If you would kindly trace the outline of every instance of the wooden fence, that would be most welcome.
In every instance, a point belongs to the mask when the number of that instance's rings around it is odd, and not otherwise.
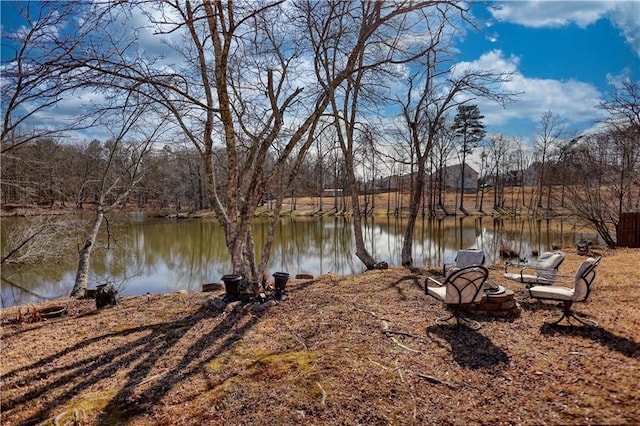
[[[620,247],[625,247],[636,248],[640,247],[640,212],[636,212],[634,213],[621,213],[619,220],[619,224],[617,232],[617,245]]]

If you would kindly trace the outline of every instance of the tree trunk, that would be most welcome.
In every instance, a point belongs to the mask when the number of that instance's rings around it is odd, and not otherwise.
[[[95,244],[104,215],[103,209],[99,208],[96,212],[92,226],[91,231],[79,253],[79,259],[77,272],[73,289],[70,296],[73,297],[83,297],[88,283],[89,269],[92,250]]]
[[[461,195],[460,199],[459,210],[466,214],[463,203],[465,190],[465,177],[466,155],[466,142],[465,140],[463,147],[462,157],[461,172]]]
[[[409,214],[407,226],[405,232],[401,257],[403,267],[409,267],[413,265],[412,252],[414,231],[421,199],[424,187],[425,175],[424,165],[419,163],[417,176],[414,182],[415,187],[411,193],[411,197],[409,209]]]
[[[356,249],[356,255],[363,263],[368,270],[373,269],[376,262],[375,260],[368,251],[365,246],[362,228],[362,214],[360,208],[358,196],[357,185],[353,164],[353,159],[351,155],[344,157],[347,161],[347,171],[348,183],[351,195],[351,200],[353,212],[353,226]]]

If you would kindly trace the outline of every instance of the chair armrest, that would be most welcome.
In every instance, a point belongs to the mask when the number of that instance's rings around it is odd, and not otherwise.
[[[509,261],[505,261],[504,264],[504,272],[507,273],[509,267],[521,268],[524,267],[530,267],[530,265],[526,265],[522,263],[514,263]]]
[[[537,285],[550,286],[555,286],[557,285],[561,287],[573,287],[575,279],[574,275],[564,275],[558,274],[552,279],[547,279],[543,281],[541,280],[537,283],[530,283],[528,286],[529,288]]]
[[[565,282],[564,280],[560,280],[560,278],[567,278],[567,283],[569,278],[574,278],[571,276],[558,274],[558,269],[546,269],[529,266],[530,267],[525,267],[520,270],[521,282],[525,282],[524,277],[524,271],[528,270],[532,272],[531,275],[536,276],[536,283],[540,283],[544,285],[552,285],[559,282]],[[527,285],[535,285],[530,283]]]
[[[428,283],[431,282],[435,283],[437,286],[441,287],[443,284],[434,279],[430,277],[427,277],[424,284],[424,290],[425,294],[428,294]]]
[[[443,284],[436,280],[430,277],[427,277],[427,281],[426,279],[425,284],[430,281],[430,282],[434,283],[438,286],[442,286]]]
[[[523,273],[527,270],[530,270],[535,271],[535,267],[531,265],[526,265],[519,263],[518,264],[509,262],[505,262],[505,267],[504,272],[508,274],[508,267],[510,266],[514,267],[518,267],[522,268],[517,272],[520,274],[521,278],[521,282],[525,282],[522,276],[526,274]]]
[[[529,265],[522,268],[521,268],[519,272],[521,276],[525,275],[525,271],[531,271],[530,275],[541,276],[540,272],[544,272],[553,273],[555,277],[555,275],[557,275],[558,270],[556,269],[547,269],[536,267],[533,265]]]
[[[553,280],[552,280],[555,285],[557,283],[562,284],[568,284],[573,285],[575,279],[574,275],[560,274],[556,274]]]

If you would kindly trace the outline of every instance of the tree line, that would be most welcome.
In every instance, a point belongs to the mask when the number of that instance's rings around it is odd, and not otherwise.
[[[401,170],[408,174],[409,209],[401,263],[411,267],[414,224],[427,195],[430,212],[442,205],[442,187],[434,191],[434,177],[453,156],[460,157],[463,173],[468,155],[480,148],[482,182],[493,181],[496,207],[510,174],[537,164],[535,209],[549,208],[557,172],[576,177],[580,167],[592,172],[599,161],[600,173],[585,173],[585,180],[607,199],[618,200],[616,213],[633,207],[638,188],[637,82],[629,80],[602,106],[609,114],[608,127],[599,134],[567,138],[557,117],[551,112],[542,117],[532,157],[514,141],[498,134],[485,138],[481,113],[473,101],[481,97],[505,105],[518,97],[501,89],[511,75],[493,70],[455,68],[455,39],[482,26],[469,9],[475,2],[440,1],[356,2],[279,1],[266,3],[210,1],[102,2],[44,2],[20,4],[21,28],[3,32],[3,46],[14,54],[3,62],[2,99],[2,202],[89,206],[95,212],[80,253],[74,296],[86,287],[88,261],[107,214],[126,203],[212,210],[221,226],[232,261],[232,272],[243,276],[246,287],[265,272],[284,199],[296,194],[340,185],[350,202],[357,257],[370,269],[377,264],[364,245],[360,218],[369,212],[358,195],[375,186],[376,178]],[[267,198],[274,209],[262,257],[257,259],[251,227],[257,208]],[[578,207],[577,199],[593,191],[566,184],[566,203]],[[99,134],[108,136],[88,143],[68,143],[67,134]],[[616,227],[610,211],[598,219],[603,228]],[[76,99],[84,100],[80,109],[70,105]],[[603,145],[597,156],[592,143]],[[465,212],[461,196],[459,210]]]

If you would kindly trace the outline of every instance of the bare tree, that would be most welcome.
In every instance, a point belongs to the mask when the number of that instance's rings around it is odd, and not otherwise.
[[[448,57],[449,47],[448,41],[444,40],[442,44],[433,49],[426,55],[422,70],[410,77],[406,100],[401,101],[403,117],[416,160],[417,174],[411,181],[409,215],[405,231],[402,254],[402,264],[410,267],[413,263],[412,252],[415,223],[424,191],[426,179],[427,161],[437,140],[446,140],[446,134],[442,133],[446,115],[453,108],[465,107],[457,96],[463,94],[481,96],[503,103],[509,101],[512,95],[503,91],[488,89],[491,85],[507,80],[511,77],[504,73],[482,70],[467,70],[463,72],[451,73],[448,67],[443,66],[450,58]],[[446,75],[446,83],[442,81]]]
[[[640,81],[632,78],[625,78],[620,83],[611,85],[607,98],[601,103],[601,107],[610,115],[605,121],[608,125],[616,129],[624,129],[628,128],[637,129],[640,125]]]
[[[428,52],[436,42],[425,37],[426,43],[414,43],[415,47],[407,48],[403,39],[416,35],[415,24],[402,16],[409,12],[415,13],[417,18],[436,20],[442,17],[424,4],[407,5],[402,12],[402,7],[387,5],[381,2],[337,2],[320,6],[330,16],[334,16],[330,26],[318,26],[315,19],[310,29],[318,79],[325,87],[332,87],[324,82],[335,81],[342,69],[334,66],[343,59],[342,49],[353,45],[348,61],[353,62],[351,76],[341,85],[330,89],[331,111],[335,126],[336,136],[345,159],[345,167],[353,215],[353,223],[357,257],[370,269],[374,267],[376,262],[365,247],[362,231],[361,211],[357,184],[355,151],[358,132],[366,133],[367,128],[362,117],[368,100],[380,100],[373,89],[381,86],[379,81],[392,76],[390,65],[396,65],[412,61]],[[442,2],[440,12],[449,7]],[[445,24],[440,20],[440,27]],[[368,49],[363,48],[366,42]]]
[[[144,118],[150,112],[147,104],[135,104],[130,107],[126,105],[121,107],[121,113],[114,119],[122,125],[112,140],[107,143],[108,153],[98,182],[86,181],[87,185],[95,185],[97,189],[97,200],[94,206],[94,213],[89,231],[85,241],[79,251],[79,258],[75,281],[70,296],[75,297],[83,296],[88,283],[90,260],[103,222],[107,213],[123,205],[145,174],[144,159],[156,139],[164,127],[164,121],[160,118],[153,124],[146,122]],[[134,138],[136,132],[140,138],[137,142]],[[109,121],[107,125],[115,125]]]
[[[601,106],[609,115],[605,122],[615,148],[618,177],[618,183],[615,190],[618,200],[618,214],[640,208],[640,197],[638,190],[640,179],[638,179],[640,163],[640,84],[638,80],[625,78],[622,82],[611,86],[607,99],[602,102]]]
[[[488,150],[488,159],[490,172],[493,176],[494,202],[494,209],[499,211],[504,209],[504,192],[507,156],[509,148],[513,143],[502,134],[494,134],[489,137]]]
[[[250,226],[257,206],[265,191],[288,164],[289,168],[275,211],[278,216],[284,194],[312,141],[304,136],[312,133],[322,108],[315,109],[305,118],[283,131],[287,112],[299,100],[302,90],[291,85],[290,69],[297,65],[292,62],[300,53],[295,40],[295,32],[287,30],[283,25],[288,21],[280,3],[259,4],[211,2],[164,2],[127,5],[109,5],[96,14],[104,18],[103,27],[122,25],[130,8],[147,15],[149,27],[153,26],[156,38],[163,40],[170,54],[181,59],[170,67],[159,58],[150,58],[127,49],[139,43],[130,33],[117,38],[104,38],[98,56],[76,55],[75,59],[108,87],[135,92],[169,113],[174,124],[193,145],[202,158],[208,201],[224,231],[228,248],[231,254],[233,272],[243,275],[246,283],[259,276]],[[264,169],[269,152],[275,152],[276,161],[270,170]],[[264,270],[271,248],[265,247],[260,269]],[[274,232],[277,218],[270,225],[270,236]],[[288,161],[293,155],[300,161],[291,165]]]
[[[445,173],[447,163],[454,149],[454,136],[449,124],[450,120],[445,116],[440,125],[437,125],[436,132],[436,136],[433,142],[433,151],[430,157],[431,167],[431,181],[436,183],[432,190],[434,193],[432,206],[434,207],[433,214],[439,208],[444,214],[448,214],[444,205],[445,181]]]
[[[6,236],[6,243],[0,264],[11,263],[23,264],[49,261],[61,258],[69,254],[64,248],[67,242],[72,240],[73,233],[77,225],[73,220],[44,215],[42,216],[26,217],[9,229]]]
[[[568,207],[574,215],[593,226],[608,246],[616,246],[616,238],[613,233],[617,231],[621,213],[636,211],[640,203],[640,144],[640,92],[637,81],[628,79],[612,87],[607,99],[602,103],[602,108],[610,115],[604,120],[605,129],[597,134],[585,135],[567,152],[566,157],[572,168],[574,179],[567,188]]]
[[[82,86],[83,82],[73,78],[77,66],[66,57],[67,51],[77,49],[80,44],[79,38],[62,48],[60,38],[72,32],[74,25],[73,15],[77,9],[76,2],[57,2],[43,1],[35,5],[29,2],[4,3],[2,8],[17,8],[17,15],[21,18],[15,22],[16,28],[3,28],[2,35],[3,58],[2,63],[2,76],[0,89],[2,121],[2,128],[0,132],[0,153],[4,154],[22,145],[36,140],[57,137],[71,130],[86,127],[86,123],[76,117],[69,121],[47,122],[47,114],[68,93]],[[82,38],[82,32],[77,30],[76,35]],[[64,27],[66,32],[60,31]]]
[[[236,3],[217,1],[165,2],[97,5],[94,15],[102,18],[102,29],[127,28],[127,15],[143,12],[149,18],[145,27],[135,28],[134,34],[148,33],[148,28],[153,27],[154,36],[168,47],[166,55],[181,59],[171,62],[164,58],[148,59],[138,47],[140,41],[126,33],[113,37],[105,37],[96,32],[93,41],[96,49],[69,53],[74,60],[106,86],[135,92],[169,111],[175,124],[199,151],[204,163],[208,199],[225,233],[226,243],[231,255],[233,272],[245,277],[245,284],[261,276],[267,265],[282,201],[314,140],[315,135],[323,130],[318,124],[338,89],[359,70],[377,66],[381,60],[360,62],[367,52],[385,54],[389,26],[410,13],[433,4],[429,2],[371,3],[358,4],[303,2],[286,5],[282,2],[268,3]],[[251,225],[258,204],[266,188],[280,188],[261,260],[256,261]],[[307,63],[304,51],[324,54],[322,45],[332,47],[334,72],[321,81],[305,73]],[[356,36],[333,47],[323,41],[347,30],[346,23]],[[224,157],[219,162],[215,155],[215,146],[224,148]],[[275,159],[270,169],[264,168],[271,153]],[[350,14],[361,9],[365,14]],[[283,185],[271,185],[280,180]]]
[[[66,96],[85,85],[85,81],[74,78],[78,65],[67,57],[68,53],[78,48],[87,32],[77,26],[73,14],[78,11],[78,4],[74,2],[63,3],[43,1],[38,3],[20,2],[3,4],[3,8],[16,8],[16,18],[11,28],[3,28],[2,35],[3,49],[0,110],[2,115],[2,127],[0,133],[0,150],[3,166],[7,158],[11,162],[25,152],[17,153],[23,148],[29,148],[22,169],[35,167],[40,173],[29,176],[27,172],[9,183],[3,167],[3,200],[7,189],[28,194],[37,202],[46,197],[52,208],[56,199],[61,199],[63,206],[66,199],[65,176],[56,168],[63,158],[64,149],[54,140],[69,131],[85,128],[90,124],[80,115],[74,116],[69,120],[53,120],[52,110]],[[43,218],[30,220],[28,226],[16,226],[9,231],[13,243],[8,253],[3,255],[3,261],[26,261],[54,257],[63,253],[68,229],[69,222]],[[67,44],[62,40],[72,33],[75,38]]]
[[[618,213],[616,203],[612,202],[615,196],[612,190],[612,185],[615,181],[612,176],[608,159],[609,141],[606,135],[591,135],[584,138],[582,143],[573,148],[568,157],[568,162],[575,177],[567,191],[568,207],[574,216],[593,226],[609,247],[615,246],[615,237],[613,233],[618,223]]]
[[[551,208],[550,202],[551,200],[551,182],[546,182],[547,174],[547,169],[551,154],[558,148],[565,136],[566,123],[557,115],[555,115],[550,111],[546,111],[542,116],[536,131],[534,148],[538,165],[537,194],[537,209],[543,208],[543,188],[546,183],[548,186],[547,209]]]
[[[531,155],[530,151],[522,139],[518,138],[513,140],[512,150],[507,154],[507,163],[509,166],[509,179],[513,194],[514,186],[518,188],[516,196],[512,194],[512,204],[511,208],[514,213],[518,213],[518,206],[524,207],[526,206],[525,191],[525,171],[531,166]]]

